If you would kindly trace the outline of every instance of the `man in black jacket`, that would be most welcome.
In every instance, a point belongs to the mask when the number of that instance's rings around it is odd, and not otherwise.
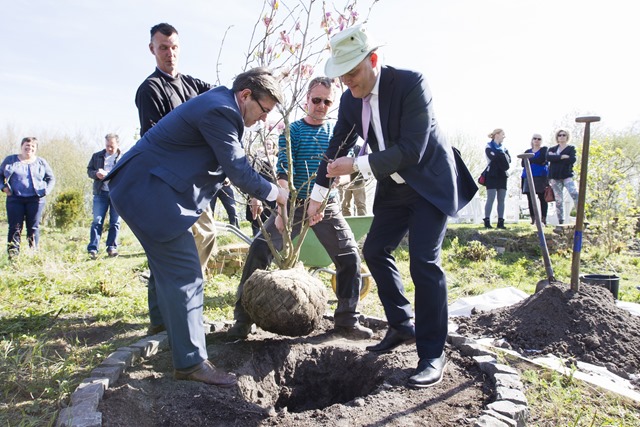
[[[108,184],[102,181],[110,170],[111,171],[121,156],[121,152],[119,148],[119,135],[110,133],[105,136],[105,149],[93,154],[87,168],[88,177],[94,180],[93,187],[93,220],[90,231],[90,241],[88,245],[87,250],[92,259],[96,259],[99,248],[99,244],[103,229],[104,220],[108,210],[109,212],[109,229],[106,243],[108,256],[115,257],[118,255],[117,246],[117,242],[120,226],[120,217],[111,202],[110,197]]]
[[[148,47],[156,60],[156,69],[138,88],[135,100],[139,112],[140,124],[140,135],[142,136],[166,115],[181,104],[206,92],[214,86],[195,78],[178,72],[178,64],[180,52],[180,47],[178,31],[168,23],[161,23],[152,27],[150,31],[151,39]],[[211,209],[207,208],[200,216],[198,220],[191,229],[195,239],[203,274],[205,274],[208,260],[215,248],[216,231],[213,216]],[[149,293],[150,327],[147,333],[152,334],[165,330],[163,319],[158,308],[155,287],[155,280],[152,274],[148,284]]]

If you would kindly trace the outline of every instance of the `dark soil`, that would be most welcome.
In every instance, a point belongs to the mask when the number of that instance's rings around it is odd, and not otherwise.
[[[461,356],[455,349],[447,347],[446,352],[449,360],[443,381],[428,389],[407,389],[406,384],[418,361],[414,346],[402,346],[387,355],[374,355],[364,348],[382,338],[386,328],[373,320],[369,325],[377,333],[372,341],[349,341],[331,334],[332,322],[324,318],[319,328],[309,336],[294,338],[284,337],[260,330],[245,341],[229,341],[223,332],[208,335],[208,353],[214,364],[238,375],[239,383],[237,388],[223,389],[195,382],[173,380],[170,351],[162,352],[128,370],[106,393],[98,409],[102,413],[104,426],[302,426],[406,426],[417,425],[450,426],[471,426],[491,397],[490,385],[471,358]]]
[[[418,362],[414,346],[402,346],[386,356],[366,352],[365,347],[382,338],[386,328],[373,320],[369,325],[377,333],[372,341],[348,341],[331,334],[332,322],[324,318],[319,328],[309,336],[290,339],[260,330],[245,341],[229,341],[223,332],[208,335],[209,355],[214,364],[239,375],[239,386],[233,389],[223,389],[194,382],[173,380],[170,352],[163,352],[130,369],[106,393],[98,409],[102,413],[105,426],[310,426],[459,426],[472,425],[485,405],[491,401],[492,387],[471,359],[460,355],[456,349],[447,347],[446,351],[449,361],[443,381],[434,387],[423,389],[406,388],[406,382]],[[492,337],[506,340],[511,347],[527,355],[549,353],[602,366],[621,376],[637,375],[640,364],[640,319],[617,307],[609,290],[593,285],[583,285],[576,294],[565,284],[555,283],[513,306],[454,320],[459,326],[458,332],[469,337]]]
[[[460,325],[458,333],[470,337],[493,337],[506,340],[511,347],[523,354],[553,354],[560,357],[577,360],[605,367],[616,374],[629,378],[628,374],[638,374],[640,363],[640,318],[616,306],[611,292],[605,288],[593,285],[581,285],[577,293],[572,291],[569,285],[556,282],[521,302],[506,308],[472,314],[472,318],[457,318],[453,320]]]

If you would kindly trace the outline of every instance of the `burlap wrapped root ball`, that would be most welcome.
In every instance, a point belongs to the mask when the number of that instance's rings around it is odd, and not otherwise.
[[[242,305],[249,314],[257,326],[267,331],[286,336],[300,336],[309,334],[317,327],[327,306],[327,294],[324,284],[317,278],[313,277],[303,268],[293,268],[295,269],[267,271],[257,269],[245,283],[241,300]]]

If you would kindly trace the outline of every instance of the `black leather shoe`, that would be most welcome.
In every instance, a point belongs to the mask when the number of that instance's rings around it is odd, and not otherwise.
[[[166,328],[164,324],[156,325],[151,324],[148,328],[147,331],[147,335],[155,335],[160,333],[161,332],[166,331]]]
[[[405,332],[406,333],[401,332],[394,328],[390,327],[389,328],[385,336],[378,344],[371,346],[366,347],[366,350],[381,353],[388,352],[403,344],[410,344],[415,343],[415,332],[411,333]]]
[[[432,386],[439,383],[442,380],[444,371],[446,364],[446,359],[444,351],[439,358],[427,359],[420,359],[418,366],[413,376],[409,377],[409,385],[413,387],[422,388]]]

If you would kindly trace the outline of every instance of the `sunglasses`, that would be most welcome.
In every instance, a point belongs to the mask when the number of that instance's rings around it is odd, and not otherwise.
[[[558,134],[557,137],[567,137],[567,134],[561,133],[562,134]]]
[[[317,97],[311,98],[311,100],[314,105],[317,105],[323,102],[325,106],[330,107],[333,103],[334,102],[328,99],[324,99]]]
[[[542,138],[534,137],[531,139],[536,140],[542,140]]]

